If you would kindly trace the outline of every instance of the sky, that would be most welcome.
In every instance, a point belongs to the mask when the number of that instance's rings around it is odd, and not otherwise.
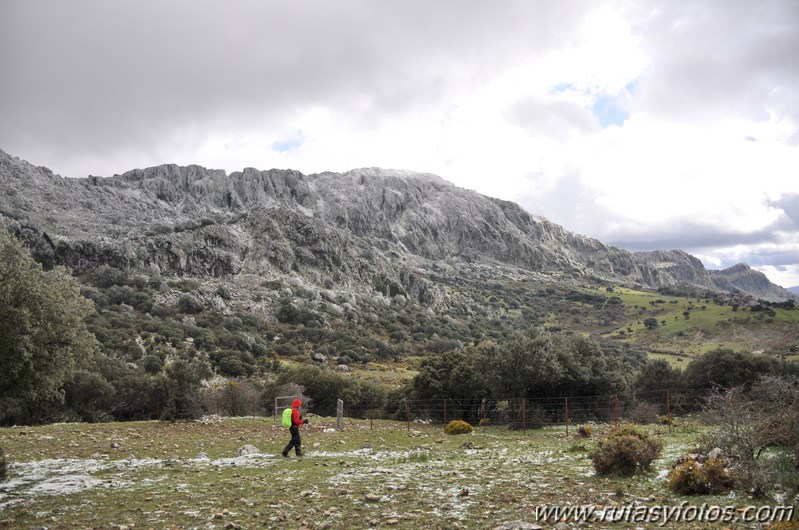
[[[799,4],[793,0],[251,0],[1,0],[0,5],[0,149],[67,177],[106,176],[164,163],[195,164],[224,170],[291,168],[307,174],[374,166],[434,173],[463,188],[511,201],[572,231],[630,251],[682,249],[698,257],[709,270],[744,262],[784,287],[799,286]]]

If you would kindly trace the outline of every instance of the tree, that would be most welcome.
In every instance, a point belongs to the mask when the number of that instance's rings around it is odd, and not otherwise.
[[[30,256],[23,246],[4,227],[0,226],[0,359],[2,366],[0,373],[0,423],[25,423],[31,420],[24,411],[33,404],[51,400],[63,401],[63,384],[73,370],[97,350],[97,340],[86,328],[84,319],[93,312],[93,303],[81,296],[78,284],[60,267],[46,272]]]
[[[720,348],[708,352],[698,357],[686,368],[684,376],[686,384],[691,387],[699,389],[710,389],[716,386],[724,388],[730,388],[738,386],[749,386],[762,376],[771,372],[771,363],[768,358],[748,353],[738,352],[724,348]]]
[[[475,368],[476,352],[472,346],[464,350],[453,349],[439,355],[426,357],[422,362],[419,369],[419,373],[414,379],[413,384],[414,394],[417,399],[430,400],[452,399],[465,400],[475,400],[487,397],[487,389],[483,386],[481,374]]]
[[[512,334],[508,341],[500,345],[487,341],[482,342],[477,346],[478,352],[475,366],[493,395],[504,398],[513,397],[526,397],[546,395],[553,382],[560,381],[564,374],[564,369],[559,360],[551,334],[541,328],[535,328],[526,332]]]
[[[658,320],[655,318],[651,317],[646,319],[645,319],[643,323],[646,328],[652,330],[657,329],[659,325]]]
[[[194,360],[176,359],[166,366],[165,373],[168,379],[168,392],[166,406],[162,414],[162,419],[173,421],[177,419],[196,419],[202,414],[200,394],[201,382],[212,375],[211,369],[206,362]]]
[[[109,413],[112,407],[111,403],[115,394],[114,388],[100,373],[84,370],[76,370],[65,384],[66,403],[82,421],[93,423],[109,418]]]
[[[641,369],[635,381],[634,385],[639,398],[659,403],[663,401],[666,390],[680,388],[683,386],[682,373],[678,368],[673,368],[666,360],[660,359],[656,359],[647,362]]]

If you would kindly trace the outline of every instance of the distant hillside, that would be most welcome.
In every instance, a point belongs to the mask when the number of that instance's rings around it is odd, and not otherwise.
[[[308,175],[293,170],[245,170],[229,174],[196,166],[165,165],[133,171],[107,178],[63,179],[51,171],[0,152],[0,215],[16,221],[15,229],[42,261],[63,264],[79,272],[107,265],[130,271],[157,269],[160,274],[231,281],[244,276],[266,280],[300,278],[303,282],[325,288],[400,294],[446,308],[448,294],[434,280],[443,264],[454,274],[471,274],[477,267],[496,277],[513,270],[549,281],[587,281],[654,288],[680,285],[782,301],[794,296],[743,264],[721,271],[707,271],[699,260],[681,251],[663,251],[633,254],[571,232],[514,204],[459,188],[434,175],[374,168]]]

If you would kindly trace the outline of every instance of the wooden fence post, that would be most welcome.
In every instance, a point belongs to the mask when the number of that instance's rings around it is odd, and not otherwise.
[[[523,433],[526,433],[526,398],[522,398],[522,427]]]
[[[668,389],[666,391],[667,419],[670,434],[671,433],[672,427],[672,421],[670,407],[670,393]]]

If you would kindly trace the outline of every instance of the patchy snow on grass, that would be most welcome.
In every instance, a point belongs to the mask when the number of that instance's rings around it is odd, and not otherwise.
[[[0,485],[0,510],[18,503],[28,497],[40,495],[68,495],[99,487],[116,488],[129,488],[133,486],[133,482],[116,479],[112,480],[99,478],[94,475],[103,472],[123,473],[149,468],[166,468],[178,466],[227,468],[226,467],[261,468],[274,464],[275,458],[272,454],[254,454],[227,458],[211,459],[204,457],[191,459],[174,457],[166,459],[137,459],[109,460],[102,458],[74,459],[50,459],[9,464],[9,480]],[[152,481],[157,479],[142,479]]]
[[[0,484],[0,510],[22,501],[26,497],[41,495],[68,495],[99,487],[130,488],[134,483],[116,478],[112,480],[95,477],[100,473],[109,471],[119,474],[150,468],[156,469],[183,466],[198,468],[264,468],[276,464],[279,460],[272,454],[257,453],[233,457],[211,459],[204,455],[196,458],[171,457],[164,459],[145,458],[141,459],[133,458],[118,460],[109,460],[103,457],[82,459],[51,459],[9,464],[9,481]],[[380,451],[374,452],[370,449],[357,449],[349,451],[313,451],[306,453],[306,458],[334,459],[351,458],[372,461],[389,461],[408,456],[409,451]]]

